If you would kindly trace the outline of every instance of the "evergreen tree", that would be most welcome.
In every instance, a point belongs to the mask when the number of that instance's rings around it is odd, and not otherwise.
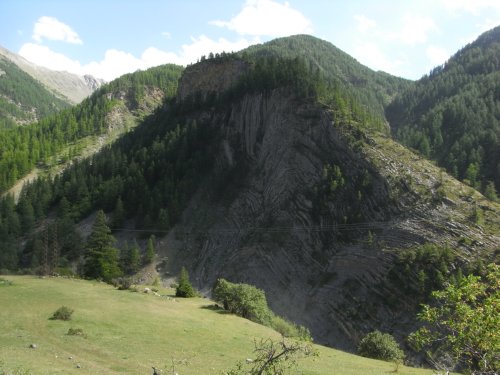
[[[148,240],[145,255],[144,253],[143,264],[146,265],[152,263],[155,257],[155,247],[154,245],[155,237],[153,234]]]
[[[109,282],[114,278],[121,276],[122,272],[119,266],[119,255],[118,251],[114,246],[115,240],[109,228],[106,223],[106,217],[103,211],[99,209],[93,225],[92,231],[87,240],[86,248],[87,250],[85,258],[84,271],[84,276],[91,278],[101,278],[105,281]]]
[[[141,258],[140,254],[140,250],[138,244],[134,239],[133,245],[129,247],[127,243],[126,243],[122,251],[123,255],[122,262],[122,269],[128,274],[134,274],[139,270]]]
[[[122,227],[125,220],[125,211],[121,197],[118,197],[117,202],[116,200],[115,208],[113,214],[113,218],[112,227],[115,228],[120,228]]]
[[[189,298],[194,297],[196,296],[196,292],[191,284],[189,279],[189,275],[185,267],[182,267],[181,271],[179,276],[178,285],[176,289],[176,296],[179,297]]]

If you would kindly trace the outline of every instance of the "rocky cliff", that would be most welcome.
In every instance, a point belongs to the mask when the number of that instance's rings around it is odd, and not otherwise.
[[[200,110],[189,113],[187,121],[218,128],[221,134],[215,166],[208,181],[201,182],[199,191],[186,210],[180,223],[161,242],[162,251],[171,259],[171,272],[175,272],[183,265],[187,266],[195,285],[207,294],[218,277],[253,284],[265,290],[274,311],[310,328],[316,341],[340,348],[353,349],[362,335],[374,329],[390,332],[401,338],[413,327],[416,305],[395,285],[386,281],[399,252],[416,245],[430,243],[451,245],[460,257],[486,255],[499,246],[500,238],[485,226],[470,224],[470,214],[479,206],[483,207],[486,223],[499,224],[499,207],[462,185],[430,163],[382,135],[366,133],[353,124],[336,119],[334,110],[310,100],[300,99],[290,89],[282,88],[244,96],[227,104],[224,110]],[[244,63],[235,61],[224,65],[206,63],[189,67],[180,81],[178,96],[185,99],[189,93],[205,96],[216,87],[230,87]],[[217,80],[228,71],[223,84]],[[214,80],[212,86],[206,77]]]

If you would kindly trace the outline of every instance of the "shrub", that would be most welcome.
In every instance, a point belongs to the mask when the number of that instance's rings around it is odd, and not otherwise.
[[[79,328],[69,328],[67,334],[67,335],[72,336],[77,336],[86,337],[86,336],[83,331],[83,329]]]
[[[62,320],[66,321],[71,320],[71,315],[75,311],[65,306],[63,306],[61,307],[55,311],[50,319],[53,320]]]
[[[218,279],[213,291],[213,297],[215,301],[223,305],[224,309],[237,315],[255,322],[272,328],[278,332],[284,337],[291,337],[306,341],[312,341],[309,330],[303,326],[297,325],[283,318],[276,315],[269,309],[264,291],[251,285],[241,283],[239,284],[231,283],[224,279]]]
[[[183,268],[182,266],[181,272],[179,277],[179,281],[178,285],[176,289],[176,297],[181,297],[188,298],[195,297],[197,294],[190,282],[188,273],[184,266]]]
[[[283,318],[274,314],[271,321],[271,328],[272,328],[283,336],[290,338],[297,338],[304,341],[312,341],[312,339],[309,331],[306,327],[298,325]]]
[[[3,278],[0,278],[0,287],[3,286],[9,286],[13,285],[12,281],[7,280]]]
[[[268,307],[264,291],[257,288],[251,285],[245,284],[233,284],[223,279],[219,279],[214,289],[214,299],[223,305],[225,310],[245,318],[264,325],[271,325],[272,314]]]
[[[358,354],[365,357],[383,360],[401,362],[404,358],[404,353],[400,348],[398,344],[390,334],[385,334],[376,330],[366,335],[361,341],[358,347]]]
[[[133,279],[129,277],[119,277],[121,278],[113,279],[112,281],[112,285],[116,287],[119,290],[128,290],[132,287],[133,283]]]

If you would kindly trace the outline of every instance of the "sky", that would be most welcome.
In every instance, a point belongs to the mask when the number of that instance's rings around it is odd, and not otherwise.
[[[229,0],[0,0],[0,45],[34,63],[55,70],[64,70],[81,75],[88,74],[109,81],[125,73],[167,63],[187,65],[210,53],[238,51],[252,44],[263,43],[278,37],[300,34],[309,34],[330,42],[373,70],[380,70],[409,79],[417,79],[444,62],[458,50],[474,40],[482,33],[500,24],[500,0]]]

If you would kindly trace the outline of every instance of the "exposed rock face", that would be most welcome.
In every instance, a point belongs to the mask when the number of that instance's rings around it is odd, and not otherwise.
[[[105,83],[105,81],[101,79],[98,79],[96,78],[91,75],[84,75],[83,78],[86,84],[90,89],[92,92],[96,90]]]
[[[227,60],[219,61],[207,60],[189,67],[182,76],[179,83],[178,96],[179,100],[185,100],[189,95],[193,96],[199,92],[202,96],[203,100],[209,92],[221,93],[232,87],[239,76],[249,69],[248,63],[241,60],[231,59]]]
[[[473,209],[471,204],[463,201],[446,204],[423,197],[426,190],[432,199],[438,169],[425,160],[401,162],[402,158],[420,159],[391,140],[380,137],[368,138],[345,125],[337,124],[329,110],[315,103],[297,99],[291,91],[280,89],[266,94],[247,95],[234,102],[223,112],[200,111],[191,116],[198,124],[221,127],[220,146],[210,184],[206,181],[183,215],[183,219],[161,243],[175,273],[183,265],[189,268],[191,279],[198,288],[208,292],[219,276],[234,282],[247,282],[265,290],[271,306],[275,312],[309,327],[316,341],[345,349],[353,349],[362,335],[376,328],[402,336],[409,331],[415,313],[408,298],[383,284],[397,249],[427,242],[456,244],[459,237],[455,231],[483,242],[466,250],[477,252],[495,248],[500,242],[498,237],[484,235],[480,227],[471,229],[463,224],[467,219],[462,212]],[[246,69],[242,64],[231,65],[223,84],[215,78],[225,75],[219,65],[201,65],[187,70],[179,87],[179,95],[183,98],[198,91],[222,90],[233,85],[237,71]],[[385,303],[387,297],[397,295],[401,302],[391,306]],[[446,184],[461,185],[446,176]],[[213,88],[205,77],[216,79]],[[408,174],[412,176],[412,184],[405,179]],[[374,242],[369,232],[378,239]]]

